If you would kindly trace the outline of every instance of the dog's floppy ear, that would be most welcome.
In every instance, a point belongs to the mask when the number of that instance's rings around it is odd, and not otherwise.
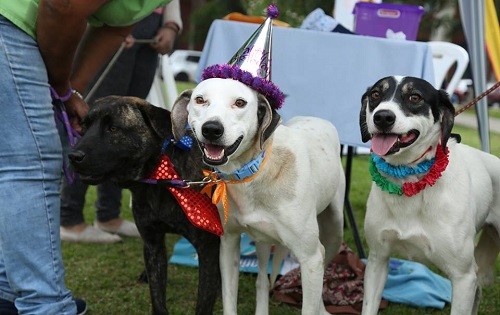
[[[258,135],[260,148],[263,149],[263,145],[265,141],[269,138],[277,127],[281,122],[281,117],[276,110],[271,107],[267,99],[263,96],[259,94],[258,97],[258,120],[259,124]]]
[[[160,138],[164,138],[168,136],[171,127],[170,122],[170,115],[169,111],[159,107],[153,105],[144,100],[141,99],[137,101],[137,106],[143,117],[145,121],[148,125]]]
[[[365,143],[371,139],[371,135],[368,131],[368,126],[366,120],[366,111],[368,103],[368,93],[370,89],[368,89],[363,95],[361,99],[361,104],[362,104],[359,117],[359,124],[361,133],[362,141]]]
[[[439,107],[442,114],[441,127],[441,143],[443,151],[446,152],[446,148],[447,142],[450,137],[453,126],[454,125],[455,109],[451,102],[449,97],[445,90],[439,90]]]
[[[173,133],[175,140],[179,140],[185,134],[186,130],[186,126],[188,122],[188,112],[187,107],[190,101],[193,90],[189,89],[182,92],[178,97],[174,103],[171,114],[172,128]]]

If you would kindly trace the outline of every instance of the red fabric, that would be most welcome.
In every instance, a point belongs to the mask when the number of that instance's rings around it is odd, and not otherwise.
[[[217,207],[214,205],[209,197],[191,188],[184,188],[168,187],[167,189],[170,191],[185,213],[187,218],[194,226],[219,236],[223,235],[223,229]],[[167,155],[163,155],[159,165],[154,171],[150,178],[158,180],[163,179],[169,180],[176,179],[180,179],[172,163]]]

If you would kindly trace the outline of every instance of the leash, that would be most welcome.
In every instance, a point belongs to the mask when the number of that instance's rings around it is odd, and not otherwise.
[[[478,102],[480,100],[486,96],[491,93],[500,86],[500,81],[498,81],[491,87],[481,94],[464,106],[457,111],[455,112],[455,116],[456,116],[463,112],[474,105],[476,105]]]
[[[161,185],[166,187],[181,188],[189,188],[194,182],[183,180],[178,178],[174,179],[157,178],[149,177],[138,181],[140,182],[150,184]],[[172,137],[165,139],[162,145],[161,152],[161,156],[166,155],[166,151],[171,144],[176,147],[184,151],[191,151],[193,141],[191,137],[185,134],[181,139],[177,141]]]
[[[216,205],[222,202],[224,213],[224,222],[227,222],[229,213],[229,204],[227,194],[227,184],[238,184],[250,182],[260,173],[260,171],[265,165],[271,152],[272,146],[269,146],[258,170],[257,170],[250,176],[240,179],[225,179],[221,178],[221,174],[219,172],[211,170],[203,170],[204,176],[205,176],[202,180],[194,181],[184,180],[177,177],[165,179],[160,176],[153,175],[148,178],[140,180],[140,182],[151,184],[156,184],[164,186],[168,188],[189,188],[192,186],[204,186],[200,193],[208,196],[214,205]],[[176,147],[184,137],[188,137],[192,142],[192,139],[188,136],[184,136],[181,140],[177,141],[170,139],[166,140],[165,143],[173,143]],[[216,189],[212,189],[214,185]]]
[[[54,116],[57,125],[61,125],[66,132],[66,134],[70,147],[73,148],[81,137],[81,135],[71,126],[64,102],[68,100],[72,93],[75,93],[87,102],[101,84],[104,79],[121,54],[125,47],[125,42],[123,42],[120,47],[106,67],[104,71],[84,99],[77,91],[71,90],[71,94],[61,98],[53,88],[49,86],[51,94]],[[63,157],[63,172],[69,184],[72,184],[75,178],[75,174],[71,170],[66,159]],[[136,39],[135,44],[149,44],[157,42],[153,39]]]
[[[202,180],[194,180],[172,179],[155,179],[149,178],[140,180],[140,182],[150,184],[155,184],[167,187],[180,188],[189,188],[192,186],[204,186],[208,184],[215,184],[221,181],[220,179],[215,179],[209,176],[205,176]]]
[[[189,188],[192,186],[202,186],[206,185],[210,183],[215,183],[220,181],[206,175],[202,180],[185,180],[178,178],[174,179],[146,178],[139,181],[143,183],[161,185],[166,187],[181,188]],[[172,137],[165,140],[162,146],[161,153],[162,155],[166,154],[166,150],[171,144],[180,149],[184,151],[188,151],[191,150],[193,144],[193,140],[189,135],[184,135],[181,139],[177,141]]]
[[[201,192],[212,198],[212,203],[215,204],[222,202],[224,213],[224,222],[227,222],[229,213],[229,204],[227,194],[227,184],[237,184],[246,183],[252,181],[260,172],[264,167],[270,155],[271,155],[272,145],[268,145],[270,146],[266,149],[266,153],[262,161],[258,170],[257,170],[251,175],[242,179],[222,179],[220,174],[216,171],[204,170],[205,179],[209,180],[208,182]],[[216,185],[215,190],[212,190],[212,186]]]
[[[119,48],[113,56],[109,63],[107,65],[98,79],[87,94],[85,98],[85,102],[88,102],[93,95],[101,84],[104,79],[107,75],[116,62],[119,56],[121,55],[125,48],[126,44],[125,40],[124,42],[122,42]],[[133,44],[151,44],[156,43],[156,40],[152,39],[135,39]]]
[[[65,129],[68,142],[71,148],[73,148],[78,140],[81,136],[71,125],[69,119],[65,106],[63,102],[60,98],[54,96],[51,87],[52,101],[52,108],[54,113],[54,117],[56,124],[61,126]],[[71,184],[75,181],[75,174],[71,169],[68,161],[63,155],[63,173],[68,183]]]
[[[190,136],[186,135],[176,142],[173,137],[165,140],[162,146],[161,154],[159,163],[148,178],[139,181],[148,184],[158,184],[164,186],[173,196],[185,214],[187,218],[194,226],[219,236],[223,235],[223,228],[220,219],[218,210],[216,206],[208,196],[189,187],[196,184],[204,184],[209,181],[207,179],[197,182],[182,180],[176,170],[174,165],[165,151],[171,144],[185,151],[190,151],[193,141]]]

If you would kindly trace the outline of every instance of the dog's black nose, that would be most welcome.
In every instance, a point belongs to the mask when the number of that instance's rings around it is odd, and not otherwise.
[[[392,111],[388,110],[380,110],[375,113],[373,118],[374,122],[375,125],[381,129],[387,129],[394,125],[396,118],[396,116]]]
[[[71,162],[76,164],[81,163],[84,159],[86,155],[83,151],[76,150],[69,153],[68,156],[71,161]]]
[[[222,124],[218,121],[207,121],[209,122],[205,122],[202,126],[202,134],[206,139],[211,140],[213,141],[218,139],[222,136],[224,132],[224,128]]]

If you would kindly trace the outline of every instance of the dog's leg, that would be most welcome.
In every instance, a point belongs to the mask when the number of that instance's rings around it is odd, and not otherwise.
[[[282,264],[285,259],[289,253],[290,252],[288,248],[287,248],[281,244],[274,244],[273,258],[272,263],[272,271],[270,279],[270,283],[271,287],[273,287],[279,274],[280,273]]]
[[[322,212],[318,216],[319,234],[320,240],[323,245],[325,249],[325,258],[324,262],[325,268],[337,253],[341,245],[343,236],[343,219],[342,202],[335,204],[331,204]]]
[[[256,282],[256,309],[255,314],[262,315],[267,315],[269,311],[269,295],[270,285],[267,271],[270,254],[270,245],[259,242],[256,242],[256,251],[258,262],[258,266],[259,270]]]
[[[318,234],[314,235],[311,230],[309,236],[304,239],[304,235],[302,235],[292,243],[290,247],[300,264],[303,294],[302,303],[302,315],[311,314],[311,315],[324,314],[329,314],[325,309],[322,297],[323,287],[324,265],[324,246],[320,243]]]
[[[467,273],[455,276],[449,276],[452,283],[452,294],[451,315],[462,315],[477,314],[478,300],[479,302],[480,292],[477,282],[476,269],[475,264],[471,264],[473,265]]]
[[[221,238],[220,257],[220,265],[222,285],[223,315],[232,315],[237,314],[237,307],[238,287],[239,277],[240,255],[240,233],[230,233],[226,232]]]
[[[143,249],[146,272],[148,280],[149,287],[152,305],[152,314],[157,315],[164,315],[168,314],[166,307],[166,293],[167,271],[167,256],[164,233],[153,233],[150,231],[145,231],[145,233],[141,233],[144,243]]]
[[[199,264],[198,273],[198,288],[196,310],[196,315],[209,314],[213,314],[213,310],[216,299],[220,291],[221,284],[219,260],[220,242],[219,237],[204,231],[199,230],[193,226],[190,226],[188,232],[183,235],[190,241],[197,251]]]
[[[438,268],[445,271],[452,283],[452,290],[451,315],[463,315],[476,314],[480,293],[477,278],[477,273],[478,269],[474,257],[474,242],[473,235],[457,242],[456,252],[452,260],[448,259],[436,260],[432,261]],[[457,251],[460,247],[460,252]]]
[[[382,292],[386,282],[388,273],[388,269],[389,255],[385,253],[381,255],[372,250],[369,254],[368,261],[365,271],[364,284],[364,295],[363,300],[362,315],[372,315],[377,314],[382,296]]]
[[[478,281],[480,286],[491,285],[494,281],[494,268],[497,256],[500,250],[500,240],[499,235],[496,229],[492,225],[488,225],[483,228],[479,241],[475,249],[475,256],[476,262],[478,266]]]

